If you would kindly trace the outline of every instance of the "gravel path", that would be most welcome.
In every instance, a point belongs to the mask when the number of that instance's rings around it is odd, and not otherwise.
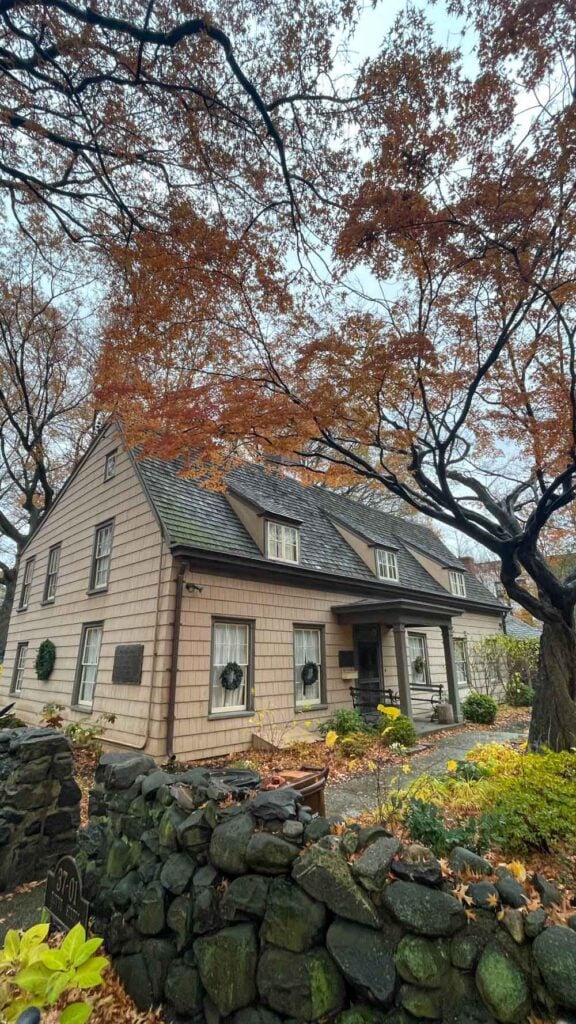
[[[478,743],[495,743],[516,742],[524,740],[527,734],[525,730],[512,728],[508,731],[472,731],[456,730],[448,732],[442,739],[410,760],[414,773],[443,774],[447,760],[461,760]],[[376,804],[376,787],[374,774],[363,774],[329,785],[326,790],[326,813],[329,818],[334,819],[352,818],[374,808]],[[398,774],[398,766],[382,770],[383,778],[388,779]],[[404,785],[409,786],[414,775],[406,776]]]

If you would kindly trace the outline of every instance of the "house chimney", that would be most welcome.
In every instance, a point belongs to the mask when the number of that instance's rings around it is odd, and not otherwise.
[[[476,563],[473,557],[469,556],[463,556],[458,559],[470,573],[476,573],[477,569]]]

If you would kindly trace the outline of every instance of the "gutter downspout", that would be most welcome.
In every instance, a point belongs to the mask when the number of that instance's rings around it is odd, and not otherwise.
[[[173,746],[174,742],[175,711],[178,665],[182,602],[185,575],[188,568],[188,564],[181,562],[176,580],[176,591],[174,617],[172,628],[172,639],[167,718],[166,754],[170,759],[174,754]]]

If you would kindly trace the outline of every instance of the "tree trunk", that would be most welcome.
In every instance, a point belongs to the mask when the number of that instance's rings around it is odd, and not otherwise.
[[[2,603],[0,606],[0,662],[3,660],[8,632],[8,628],[15,595],[16,583],[16,569],[8,576],[4,576],[5,591]]]
[[[530,748],[537,749],[543,745],[554,751],[568,750],[576,747],[576,632],[573,626],[560,622],[555,624],[544,623],[540,646],[539,664],[529,736]]]

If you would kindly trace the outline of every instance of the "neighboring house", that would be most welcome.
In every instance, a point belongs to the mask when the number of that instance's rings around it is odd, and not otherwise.
[[[506,634],[518,639],[540,639],[542,632],[542,626],[540,622],[533,626],[513,614],[509,614],[505,616],[503,627]]]
[[[459,694],[469,679],[467,643],[500,631],[505,606],[457,561],[430,530],[319,488],[305,488],[291,479],[248,464],[230,474],[228,493],[204,490],[196,481],[179,476],[176,464],[136,459],[124,447],[119,429],[108,424],[87,452],[23,551],[0,693],[16,697],[19,716],[36,723],[46,702],[62,703],[71,719],[107,711],[117,716],[105,739],[161,757],[169,753],[183,759],[221,754],[249,746],[259,712],[275,722],[319,722],[337,707],[351,707],[350,685],[367,692],[378,686],[386,702],[397,699],[405,712],[421,708],[431,686],[443,686],[458,715]],[[49,681],[39,681],[34,666],[38,646],[46,637],[56,644],[56,663]],[[222,675],[228,663],[235,663],[242,670]]]

